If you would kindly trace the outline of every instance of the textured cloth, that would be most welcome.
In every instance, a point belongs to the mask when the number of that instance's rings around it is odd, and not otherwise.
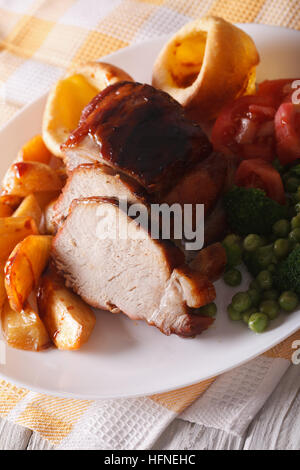
[[[177,0],[0,0],[0,125],[4,124],[22,107],[44,92],[68,67],[101,57],[118,49],[140,41],[175,31],[190,19],[209,13],[221,16],[233,22],[255,22],[286,26],[300,30],[300,15],[299,0]],[[169,423],[177,416],[189,421],[226,430],[241,435],[278,383],[289,366],[292,353],[292,342],[300,337],[299,333],[266,354],[220,377],[172,392],[143,398],[94,401],[55,398],[31,392],[0,381],[0,416],[4,417],[38,432],[59,448],[78,449],[143,449],[150,448]]]

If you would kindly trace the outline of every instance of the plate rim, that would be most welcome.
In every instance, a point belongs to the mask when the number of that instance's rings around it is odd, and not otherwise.
[[[130,393],[129,395],[120,393],[112,394],[91,394],[87,395],[73,392],[54,391],[41,387],[27,384],[26,381],[20,381],[16,379],[12,379],[8,376],[1,373],[1,367],[0,370],[0,378],[20,388],[25,388],[30,391],[36,393],[45,394],[52,397],[83,400],[99,400],[129,398],[152,397],[150,396],[168,393],[201,383],[220,376],[237,368],[264,354],[286,340],[298,331],[299,331],[299,327],[295,327],[291,334],[290,332],[284,335],[280,340],[274,340],[271,346],[269,345],[261,350],[258,354],[255,353],[246,359],[241,360],[241,361],[223,369],[207,375],[200,379],[189,381],[176,387],[165,387],[157,391]]]

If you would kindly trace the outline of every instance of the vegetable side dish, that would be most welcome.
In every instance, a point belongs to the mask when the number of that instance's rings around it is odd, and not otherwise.
[[[227,269],[224,275],[225,282],[231,286],[238,286],[241,282],[241,273],[236,267],[242,260],[254,278],[247,292],[241,292],[234,295],[228,309],[231,320],[243,320],[254,331],[259,333],[265,330],[269,322],[278,316],[280,310],[289,313],[297,308],[299,303],[300,285],[299,269],[300,243],[300,167],[298,163],[300,156],[300,115],[297,111],[297,105],[292,102],[295,95],[294,79],[283,79],[264,82],[260,84],[256,95],[241,98],[236,100],[221,111],[212,129],[212,141],[215,149],[220,150],[235,161],[237,168],[234,179],[234,185],[224,196],[223,201],[229,226],[236,235],[228,235],[223,242],[227,255]]]

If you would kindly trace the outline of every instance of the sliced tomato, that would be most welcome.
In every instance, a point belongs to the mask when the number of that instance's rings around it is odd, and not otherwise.
[[[277,155],[282,165],[288,164],[299,158],[300,160],[300,114],[297,110],[297,106],[290,102],[287,102],[280,105],[275,116],[275,130],[277,145]]]
[[[266,192],[267,196],[281,204],[285,204],[285,194],[281,176],[271,164],[261,159],[253,159],[249,160],[245,160],[240,163],[235,176],[235,184],[239,186],[259,188],[264,190]]]
[[[274,118],[276,110],[272,96],[260,96],[253,95],[242,97],[236,100],[221,111],[213,127],[211,138],[214,149],[227,155],[236,156],[239,160],[255,158],[261,158],[267,161],[272,161],[274,157],[275,146],[274,125]]]

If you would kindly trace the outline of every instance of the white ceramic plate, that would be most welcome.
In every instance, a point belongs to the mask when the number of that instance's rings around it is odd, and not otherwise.
[[[92,399],[108,397],[124,397],[153,394],[189,385],[229,370],[257,356],[280,342],[300,328],[300,310],[288,316],[282,316],[273,323],[269,331],[261,335],[255,335],[242,324],[236,324],[228,320],[225,309],[233,294],[233,290],[225,287],[222,280],[217,285],[219,310],[217,320],[212,328],[195,339],[182,339],[175,336],[166,337],[153,327],[147,326],[144,322],[132,322],[124,316],[101,312],[97,314],[97,324],[89,343],[77,352],[64,352],[53,349],[38,353],[25,352],[6,348],[6,365],[0,365],[0,376],[8,381],[34,390],[59,396]],[[267,78],[300,77],[299,53],[300,33],[282,28],[243,24],[242,28],[252,36],[255,41],[261,56],[261,64],[258,69],[258,81]],[[23,143],[40,131],[42,115],[46,97],[44,96],[28,106],[11,121],[0,133],[0,147],[1,151],[0,172],[2,176]],[[122,50],[104,59],[123,68],[137,80],[143,82],[150,82],[152,65],[166,38],[160,38]]]

